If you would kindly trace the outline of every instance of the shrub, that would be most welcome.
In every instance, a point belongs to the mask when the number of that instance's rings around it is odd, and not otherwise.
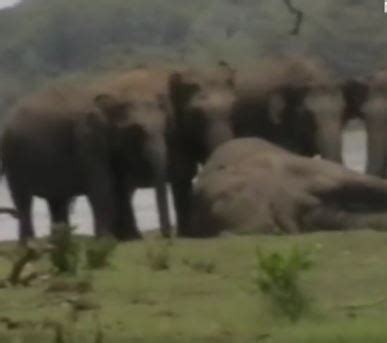
[[[59,273],[63,273],[76,274],[78,270],[80,259],[80,248],[79,244],[75,240],[73,234],[75,227],[62,224],[58,224],[53,226],[51,236],[49,240],[52,247],[50,254],[50,258],[51,262],[56,269]]]
[[[301,272],[310,269],[312,265],[311,259],[309,257],[309,253],[305,251],[301,251],[297,248],[293,248],[288,256],[282,254],[277,252],[265,254],[259,249],[257,249],[257,264],[258,272],[257,283],[259,288],[263,294],[268,296],[275,308],[279,310],[292,321],[297,321],[307,309],[309,300],[299,286],[299,280]]]
[[[94,240],[89,243],[86,248],[85,255],[86,253],[86,263],[88,268],[93,269],[100,269],[109,266],[109,261],[114,251],[117,246],[117,241],[112,238],[101,238],[103,239]]]

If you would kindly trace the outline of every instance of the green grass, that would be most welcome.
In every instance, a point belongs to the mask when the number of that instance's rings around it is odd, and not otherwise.
[[[92,272],[81,270],[77,276],[58,276],[53,279],[36,280],[30,287],[17,286],[0,289],[0,343],[35,343],[55,342],[54,337],[53,323],[61,323],[65,342],[96,342],[97,327],[102,332],[103,342],[211,342],[328,343],[387,342],[387,233],[367,231],[357,231],[344,233],[320,233],[296,236],[254,236],[232,237],[204,240],[176,240],[168,246],[169,268],[155,271],[149,264],[149,246],[143,242],[119,244],[111,258],[110,267]],[[267,251],[288,252],[296,246],[312,251],[313,267],[300,275],[299,284],[305,294],[313,299],[313,308],[296,323],[279,316],[272,312],[256,283],[257,263],[256,253],[257,245]],[[0,245],[0,278],[7,277],[11,263],[8,257],[14,246],[8,242]],[[90,282],[92,286],[81,290],[68,284],[77,283],[77,278]],[[48,258],[33,266],[37,270],[48,269]],[[60,287],[48,290],[53,284],[62,282],[67,277],[71,280]],[[211,272],[201,265],[211,265]],[[160,241],[161,248],[166,243]]]

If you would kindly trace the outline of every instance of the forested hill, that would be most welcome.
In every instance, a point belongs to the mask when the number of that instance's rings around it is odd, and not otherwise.
[[[223,58],[235,64],[244,63],[269,54],[306,53],[320,56],[339,72],[345,74],[366,74],[383,65],[387,57],[387,14],[383,14],[383,0],[292,0],[293,5],[304,13],[300,34],[290,35],[295,19],[283,0],[25,0],[17,6],[0,11],[0,109],[4,109],[23,93],[41,85],[48,80],[69,74],[140,63],[153,60],[207,63]]]

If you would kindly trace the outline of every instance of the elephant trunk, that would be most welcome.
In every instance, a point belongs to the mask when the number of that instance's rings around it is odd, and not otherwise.
[[[211,124],[208,130],[208,155],[210,155],[217,147],[223,143],[232,139],[233,139],[234,135],[229,121],[225,120],[216,120],[215,122],[211,123]]]
[[[318,124],[317,138],[317,147],[319,151],[322,158],[330,160],[338,163],[342,163],[342,127],[341,122],[332,121],[334,122],[322,123]]]
[[[146,146],[146,155],[151,166],[153,173],[156,201],[159,217],[161,233],[165,237],[171,237],[171,223],[169,213],[167,183],[167,149],[165,139],[163,136],[159,134],[150,138],[149,137]]]
[[[385,124],[371,118],[366,118],[365,122],[367,133],[367,163],[366,170],[367,174],[381,177],[385,176],[386,145],[386,134],[384,130]]]
[[[337,182],[334,186],[319,190],[313,194],[319,199],[319,206],[312,208],[305,218],[305,226],[310,228],[331,229],[353,229],[362,228],[385,229],[387,224],[387,183],[379,178],[353,173],[351,177],[347,171],[345,179]]]

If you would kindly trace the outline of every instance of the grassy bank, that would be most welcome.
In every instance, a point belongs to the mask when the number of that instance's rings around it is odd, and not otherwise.
[[[321,233],[289,237],[252,236],[223,238],[207,240],[177,240],[170,244],[149,238],[144,242],[120,244],[112,257],[111,266],[100,270],[81,269],[76,276],[53,276],[44,272],[51,268],[46,258],[30,266],[31,271],[43,272],[42,277],[35,280],[28,286],[8,286],[0,289],[0,342],[84,342],[282,342],[286,343],[319,342],[387,342],[387,234],[367,231],[345,233]],[[268,298],[259,291],[256,281],[257,273],[257,261],[256,250],[258,246],[264,251],[288,252],[294,245],[310,250],[313,267],[302,273],[299,284],[306,296],[311,299],[311,306],[298,322],[293,323],[272,308]],[[0,278],[7,278],[15,248],[13,244],[5,243],[0,246]]]

